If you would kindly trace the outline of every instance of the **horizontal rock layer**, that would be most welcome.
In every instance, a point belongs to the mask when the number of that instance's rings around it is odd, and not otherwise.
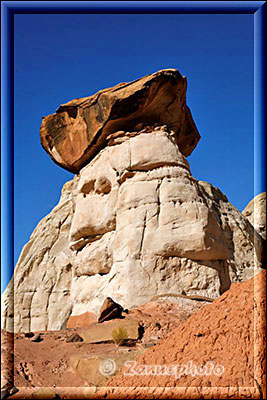
[[[138,126],[144,124],[166,124],[175,134],[175,139],[183,155],[188,156],[196,146],[200,138],[199,134],[186,103],[186,78],[181,76],[176,69],[165,69],[128,83],[121,83],[111,88],[102,90],[91,96],[73,100],[60,106],[54,114],[44,117],[41,124],[40,133],[41,144],[53,161],[62,167],[72,172],[76,173],[92,159],[107,143],[107,137],[118,130],[131,131],[138,130]]]
[[[16,267],[13,279],[2,298],[2,325],[6,329],[18,331],[57,329],[65,328],[69,318],[88,312],[98,314],[105,298],[110,297],[124,308],[132,308],[145,303],[156,295],[169,294],[198,295],[215,299],[229,288],[232,282],[245,280],[253,275],[256,269],[261,267],[261,251],[263,240],[250,223],[227,199],[219,189],[206,182],[196,180],[191,174],[188,162],[180,151],[173,134],[165,127],[159,127],[151,132],[140,131],[136,136],[120,135],[120,143],[111,142],[70,182],[65,185],[60,202],[51,213],[39,223],[24,248]]]
[[[72,218],[72,192],[76,179],[68,182],[63,186],[61,198],[57,206],[44,218],[40,221],[31,235],[29,242],[25,245],[21,253],[15,269],[13,277],[8,286],[2,298],[2,315],[5,316],[2,322],[4,328],[10,331],[23,331],[25,332],[39,330],[39,326],[43,330],[58,329],[65,327],[69,318],[72,308],[70,297],[70,290],[72,279],[72,275],[71,252],[69,248],[69,231]]]

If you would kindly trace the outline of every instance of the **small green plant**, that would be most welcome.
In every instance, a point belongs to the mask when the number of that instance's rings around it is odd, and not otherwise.
[[[117,344],[119,346],[123,344],[128,337],[128,335],[127,330],[123,327],[119,327],[112,330],[112,337],[116,345]]]

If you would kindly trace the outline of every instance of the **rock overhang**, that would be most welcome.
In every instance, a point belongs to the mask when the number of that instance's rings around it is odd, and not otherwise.
[[[91,96],[72,100],[60,106],[55,113],[43,118],[40,130],[40,137],[42,146],[55,163],[75,174],[93,159],[96,154],[107,145],[107,139],[109,135],[119,130],[134,131],[140,123],[148,125],[165,125],[173,131],[175,140],[183,156],[189,156],[197,145],[200,137],[189,108],[186,104],[186,96],[187,80],[176,69],[165,69],[128,83],[121,83],[111,88],[104,89]]]

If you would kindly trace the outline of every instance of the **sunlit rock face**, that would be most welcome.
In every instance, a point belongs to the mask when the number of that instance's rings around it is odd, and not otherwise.
[[[263,239],[244,216],[231,204],[220,190],[209,183],[193,179],[186,157],[195,149],[200,137],[186,102],[186,79],[176,70],[169,68],[128,83],[122,83],[112,88],[102,90],[92,96],[71,101],[59,107],[56,113],[44,118],[40,129],[41,143],[54,162],[76,174],[73,180],[64,185],[59,203],[37,226],[23,249],[15,269],[13,277],[2,298],[2,327],[10,331],[20,331],[60,329],[66,327],[69,317],[85,313],[98,313],[105,298],[110,297],[127,309],[149,301],[154,295],[169,294],[197,295],[215,298],[228,289],[233,281],[241,281],[250,278],[262,264]]]
[[[192,177],[187,160],[181,153],[173,137],[173,132],[166,127],[146,127],[136,132],[116,132],[112,134],[106,147],[63,188],[59,204],[38,224],[24,248],[16,267],[13,278],[2,297],[2,328],[13,331],[60,329],[66,326],[69,317],[88,312],[98,312],[105,298],[109,296],[125,308],[131,308],[149,300],[155,295],[168,293],[198,295],[215,298],[230,287],[231,282],[248,279],[261,265],[261,251],[263,240],[250,223],[227,199],[218,189],[206,182],[198,181]]]
[[[253,229],[219,190],[204,182],[199,182],[191,176],[188,162],[179,150],[172,133],[165,129],[159,128],[149,133],[120,136],[120,143],[106,148],[99,153],[91,163],[80,171],[79,181],[75,191],[74,212],[70,232],[70,247],[73,252],[73,274],[72,291],[73,315],[88,311],[97,312],[105,297],[111,297],[127,308],[142,304],[156,294],[175,293],[197,294],[215,298],[230,287],[231,280],[240,280],[253,274]]]
[[[187,79],[175,69],[164,69],[130,82],[123,82],[111,88],[104,89],[91,96],[72,100],[60,106],[55,113],[43,118],[40,130],[40,138],[42,146],[54,162],[71,172],[78,173],[80,169],[90,162],[93,158],[107,143],[107,137],[118,130],[131,131],[140,123],[151,124],[166,124],[174,131],[174,138],[182,154],[186,156],[190,155],[197,145],[200,136],[194,122],[189,108],[186,103]]]
[[[242,213],[249,221],[254,227],[258,233],[262,236],[262,238],[266,240],[266,192],[263,192],[254,197],[245,208],[242,212]]]
[[[72,219],[72,192],[76,182],[76,177],[63,186],[59,203],[47,216],[40,221],[32,233],[28,242],[24,247],[21,253],[12,278],[2,297],[2,327],[10,331],[22,331],[56,329],[66,326],[72,307],[70,296],[72,277],[72,253],[69,248],[69,232]]]

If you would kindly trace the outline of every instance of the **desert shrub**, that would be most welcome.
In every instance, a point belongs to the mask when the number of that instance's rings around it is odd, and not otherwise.
[[[128,338],[128,334],[126,329],[123,327],[119,327],[112,330],[112,337],[116,345],[117,344],[119,346],[123,344],[126,339]]]

